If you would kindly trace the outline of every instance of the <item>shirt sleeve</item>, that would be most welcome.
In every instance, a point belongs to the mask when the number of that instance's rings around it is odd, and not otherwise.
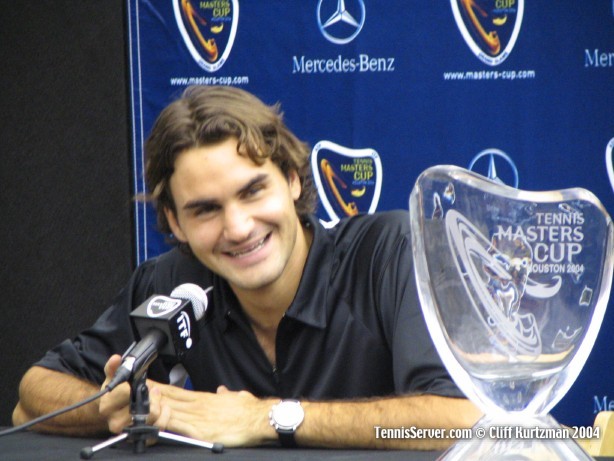
[[[154,263],[146,262],[134,273],[128,284],[117,296],[111,305],[96,321],[92,326],[81,332],[74,338],[65,340],[51,349],[34,365],[73,375],[101,385],[105,379],[104,366],[112,354],[123,354],[135,339],[129,316],[133,306],[137,306],[146,299],[151,291],[153,267]],[[158,381],[166,382],[168,375],[160,363],[154,363],[148,372],[148,376]]]
[[[403,222],[401,230],[392,247],[393,251],[389,252],[378,285],[381,309],[392,352],[395,391],[399,394],[414,393],[423,393],[454,397],[464,397],[446,370],[432,341],[425,322],[417,293],[415,277],[413,269],[413,260],[409,230],[409,217],[404,214],[401,218],[407,220],[407,225]]]

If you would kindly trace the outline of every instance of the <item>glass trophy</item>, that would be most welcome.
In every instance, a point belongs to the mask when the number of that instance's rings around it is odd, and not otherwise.
[[[588,460],[592,459],[548,413],[569,389],[580,372],[593,346],[605,312],[611,288],[614,258],[612,222],[604,207],[591,192],[579,188],[542,192],[532,192],[515,189],[455,166],[435,166],[420,174],[410,196],[410,212],[415,270],[419,296],[428,328],[444,364],[459,387],[486,415],[475,425],[472,438],[455,443],[442,455],[441,460]]]

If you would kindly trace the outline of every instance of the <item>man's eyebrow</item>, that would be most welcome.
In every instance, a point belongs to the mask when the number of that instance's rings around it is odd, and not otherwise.
[[[217,200],[213,199],[197,199],[190,201],[186,202],[182,208],[185,210],[189,210],[198,208],[201,209],[208,209],[213,208],[218,205]],[[257,184],[261,183],[267,180],[268,176],[265,172],[256,176],[249,181],[243,186],[238,190],[238,196],[246,192],[251,188]]]
[[[211,200],[203,199],[198,199],[187,202],[182,208],[185,210],[190,210],[199,208],[200,209],[211,209],[217,205],[217,201],[212,199]]]
[[[259,174],[253,178],[238,191],[240,195],[248,191],[254,186],[267,180],[268,179],[268,175],[264,173],[260,173],[262,174]]]

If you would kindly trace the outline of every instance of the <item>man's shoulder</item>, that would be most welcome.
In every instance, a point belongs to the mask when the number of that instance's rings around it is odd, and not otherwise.
[[[409,212],[401,210],[393,210],[355,216],[341,220],[334,227],[327,230],[333,241],[334,252],[338,255],[348,257],[352,255],[360,259],[378,257],[385,258],[392,253],[397,252],[402,248],[410,246],[410,235]]]
[[[340,235],[347,235],[351,237],[362,234],[368,235],[373,234],[376,236],[380,234],[381,237],[396,237],[402,235],[409,235],[410,230],[409,219],[409,213],[404,210],[392,210],[390,211],[383,211],[371,214],[364,214],[355,216],[341,221],[338,225],[339,229],[337,230]]]
[[[389,211],[384,211],[378,212],[368,215],[364,215],[369,223],[374,226],[380,226],[397,228],[400,230],[409,230],[409,212],[405,210],[391,210]]]

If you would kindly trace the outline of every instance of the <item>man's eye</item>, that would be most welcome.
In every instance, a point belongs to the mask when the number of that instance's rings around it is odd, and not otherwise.
[[[219,208],[215,206],[206,206],[204,207],[199,207],[194,209],[194,215],[197,216],[204,216],[208,214],[210,214],[214,212]]]
[[[255,195],[263,189],[265,187],[262,185],[255,185],[246,190],[245,195],[247,197],[253,196]]]

